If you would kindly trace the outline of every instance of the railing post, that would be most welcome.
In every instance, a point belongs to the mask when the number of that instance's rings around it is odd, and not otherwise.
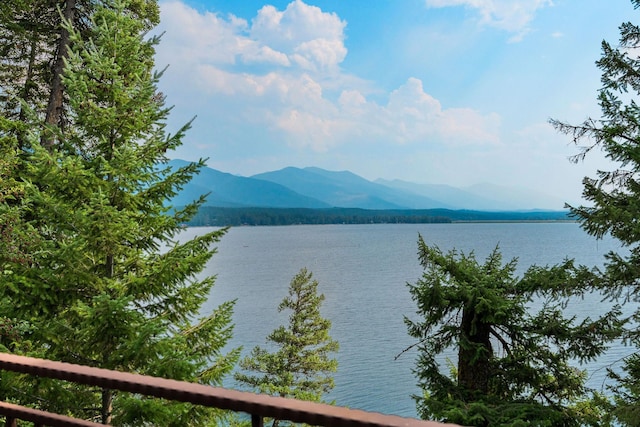
[[[257,414],[251,414],[251,417],[252,427],[264,427],[263,419],[261,415]]]
[[[12,417],[6,417],[6,421],[5,426],[8,427],[17,427],[17,419]]]

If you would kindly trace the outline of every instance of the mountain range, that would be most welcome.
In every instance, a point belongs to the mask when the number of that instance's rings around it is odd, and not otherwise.
[[[231,174],[205,167],[182,190],[171,202],[175,206],[182,206],[196,199],[203,194],[208,194],[204,206],[223,207],[309,208],[316,209],[336,207],[384,210],[389,209],[439,209],[495,211],[532,210],[563,210],[564,202],[551,196],[530,190],[489,184],[481,184],[465,188],[458,188],[446,185],[420,184],[397,180],[382,180],[370,181],[349,171],[330,171],[315,167],[296,168],[290,167],[246,177]],[[175,168],[187,165],[187,161],[175,159],[169,162],[170,167]]]

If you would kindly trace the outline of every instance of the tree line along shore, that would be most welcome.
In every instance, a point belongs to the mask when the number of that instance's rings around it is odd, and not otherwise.
[[[500,211],[494,212],[463,210],[433,209],[417,210],[373,210],[350,208],[311,209],[307,208],[235,208],[202,206],[190,221],[186,222],[186,226],[239,226],[243,225],[264,226],[310,224],[320,225],[327,224],[416,224],[466,222],[514,222],[573,221],[568,211]]]

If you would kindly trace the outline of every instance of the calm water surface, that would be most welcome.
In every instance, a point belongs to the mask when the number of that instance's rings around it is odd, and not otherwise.
[[[498,244],[506,260],[518,257],[519,275],[532,264],[547,265],[556,264],[569,257],[589,266],[602,264],[604,254],[611,250],[619,250],[619,245],[611,239],[595,240],[573,223],[456,223],[450,224],[329,225],[270,227],[233,227],[218,245],[218,252],[207,267],[206,275],[216,274],[218,278],[204,312],[224,301],[237,299],[234,314],[235,327],[232,347],[242,346],[244,356],[256,345],[265,346],[265,337],[278,326],[287,322],[286,315],[277,314],[277,306],[286,293],[290,280],[303,266],[312,272],[326,298],[321,313],[332,321],[331,336],[340,343],[338,371],[335,376],[335,389],[328,398],[343,406],[406,416],[416,416],[415,404],[410,396],[419,392],[413,372],[416,352],[408,351],[395,361],[395,357],[414,342],[406,333],[403,316],[414,317],[416,305],[411,301],[406,284],[415,283],[422,273],[417,256],[417,238],[420,233],[428,244],[435,244],[444,250],[456,248],[467,253],[473,250],[481,262]],[[602,387],[605,372],[604,367],[613,363],[630,349],[618,348],[609,352],[600,363],[589,367],[591,386]],[[568,308],[579,315],[606,310],[597,297],[580,301]],[[185,231],[185,237],[209,231],[205,228],[190,228]],[[225,386],[236,387],[230,379]]]

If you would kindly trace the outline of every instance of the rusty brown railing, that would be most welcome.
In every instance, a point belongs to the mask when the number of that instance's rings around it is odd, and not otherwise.
[[[264,418],[272,418],[318,426],[389,427],[437,427],[445,424],[334,406],[330,405],[240,391],[160,378],[47,360],[0,353],[0,369],[67,381],[109,389],[135,393],[150,396],[250,414],[253,427],[262,427]],[[15,426],[16,419],[33,422],[35,426],[49,426],[54,427],[71,426],[96,426],[100,424],[0,402],[0,416],[6,417],[6,426]]]
[[[5,416],[6,420],[5,427],[17,427],[17,420],[21,420],[33,422],[36,427],[46,426],[59,427],[57,426],[80,427],[102,427],[104,425],[88,421],[69,417],[12,404],[4,402],[0,402],[0,415]]]

